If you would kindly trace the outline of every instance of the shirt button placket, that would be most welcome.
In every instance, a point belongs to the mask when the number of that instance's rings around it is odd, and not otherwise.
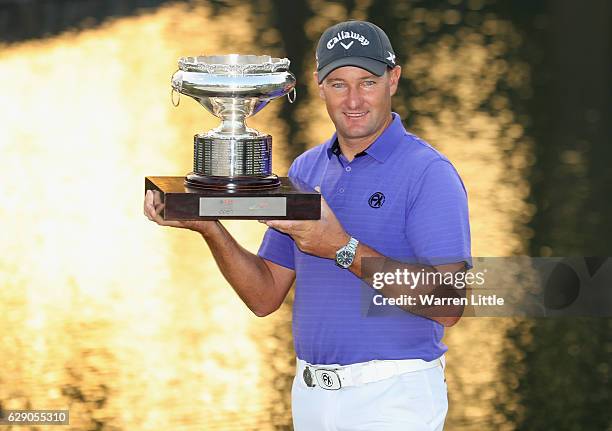
[[[342,186],[338,188],[338,192],[339,194],[343,194],[345,192],[345,188]],[[352,169],[350,166],[346,166],[345,168],[345,172],[348,173],[350,173]],[[345,181],[348,181],[346,178]]]

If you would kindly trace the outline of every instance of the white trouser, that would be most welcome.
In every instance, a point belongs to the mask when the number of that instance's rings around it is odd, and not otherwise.
[[[310,388],[303,378],[305,363],[299,360],[297,370],[292,389],[292,405],[294,431],[442,431],[448,407],[446,382],[444,376],[444,363],[443,358],[430,367],[406,372],[368,383],[351,382],[335,390],[322,389],[329,378],[322,379],[318,372],[319,382],[312,372],[313,379],[309,379]],[[353,364],[337,374],[361,375],[362,364]],[[405,361],[396,361],[405,366]],[[333,368],[331,365],[323,368]]]

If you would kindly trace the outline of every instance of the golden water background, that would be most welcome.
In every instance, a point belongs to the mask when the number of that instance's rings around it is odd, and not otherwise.
[[[178,109],[171,106],[169,81],[180,55],[265,51],[279,37],[272,30],[263,36],[266,46],[259,46],[251,30],[253,11],[247,4],[215,14],[210,7],[173,4],[135,16],[108,21],[100,27],[2,47],[0,53],[0,306],[0,408],[70,409],[71,429],[138,430],[268,430],[290,428],[289,391],[293,361],[288,304],[268,319],[254,318],[223,279],[203,241],[193,233],[155,226],[142,215],[143,178],[147,175],[182,175],[191,168],[193,133],[214,127],[219,122],[191,99],[183,98]],[[527,79],[522,69],[501,59],[507,46],[487,43],[476,35],[464,34],[457,45],[443,38],[404,64],[404,72],[422,92],[415,93],[412,105],[436,115],[416,119],[414,131],[447,155],[459,170],[469,193],[474,256],[501,256],[522,252],[527,235],[520,230],[532,211],[524,201],[529,189],[520,172],[529,164],[529,143],[503,95],[492,94],[499,79]],[[498,357],[508,319],[465,318],[446,333],[451,406],[447,423],[450,430],[504,429],[492,406],[498,392]],[[249,121],[249,125],[274,135],[274,172],[286,175],[289,150],[286,127],[279,119],[280,99]],[[333,129],[319,98],[297,95],[303,135],[314,145],[327,138]],[[226,222],[226,226],[246,248],[256,252],[264,229],[256,222]],[[332,18],[343,19],[342,10],[323,9],[306,27],[310,35],[321,31]],[[461,110],[446,108],[436,89],[457,96]],[[490,115],[478,109],[481,101],[493,97],[497,110]],[[499,23],[494,29],[512,41],[512,29]],[[413,14],[413,20],[433,19],[423,12]],[[397,110],[404,116],[412,115],[402,105]],[[303,78],[314,89],[309,70]],[[520,145],[509,160],[508,148]]]

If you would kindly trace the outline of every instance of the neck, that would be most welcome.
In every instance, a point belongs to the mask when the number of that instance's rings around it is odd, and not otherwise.
[[[393,119],[391,112],[382,127],[374,134],[366,137],[354,138],[349,138],[338,134],[337,137],[339,146],[342,153],[347,159],[349,162],[353,160],[356,154],[358,154],[366,149],[382,134],[391,123]]]

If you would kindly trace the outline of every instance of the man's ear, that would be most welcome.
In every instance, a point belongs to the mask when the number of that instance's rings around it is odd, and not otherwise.
[[[325,99],[324,93],[323,91],[322,84],[323,83],[319,84],[318,79],[318,74],[316,70],[314,73],[313,71],[313,75],[315,82],[315,83],[318,87],[319,93],[319,95],[321,99]]]
[[[401,66],[397,65],[393,69],[389,70],[390,88],[390,93],[392,97],[396,92],[399,84],[399,80],[401,76]]]

